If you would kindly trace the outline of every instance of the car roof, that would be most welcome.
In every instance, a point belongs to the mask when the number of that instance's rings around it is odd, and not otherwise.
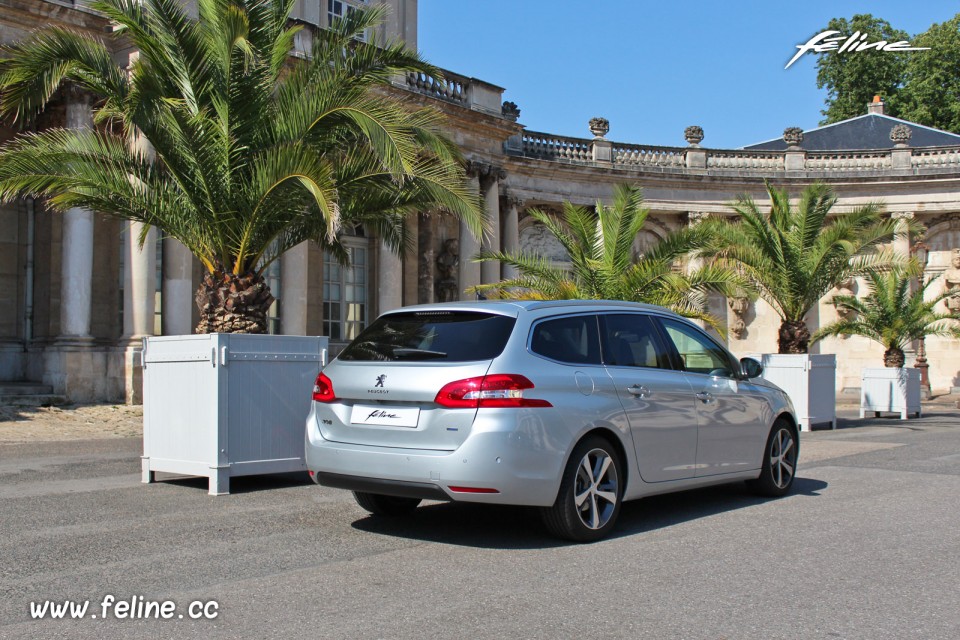
[[[392,310],[382,315],[407,312],[448,311],[476,311],[514,316],[518,316],[522,313],[551,309],[559,309],[573,311],[601,311],[618,310],[649,311],[681,319],[683,317],[668,309],[655,305],[617,300],[480,300],[472,301],[413,305]]]

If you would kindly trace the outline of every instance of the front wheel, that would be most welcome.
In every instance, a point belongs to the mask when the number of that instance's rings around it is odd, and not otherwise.
[[[596,541],[604,537],[613,529],[621,507],[623,491],[623,474],[619,457],[613,446],[604,438],[593,436],[580,442],[574,450],[564,471],[556,501],[553,506],[541,510],[545,525],[552,534],[562,538],[580,542]]]
[[[357,503],[363,508],[376,516],[396,517],[406,515],[412,513],[422,500],[415,498],[408,498],[361,492],[352,492]]]
[[[761,495],[772,497],[782,496],[789,492],[794,481],[799,451],[799,442],[795,430],[786,420],[778,419],[773,425],[764,450],[764,456],[760,477],[750,483],[751,488]]]

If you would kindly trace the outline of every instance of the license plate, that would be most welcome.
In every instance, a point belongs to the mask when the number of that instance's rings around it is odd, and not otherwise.
[[[420,408],[404,408],[370,405],[353,405],[351,416],[351,424],[389,426],[415,428],[418,424]]]

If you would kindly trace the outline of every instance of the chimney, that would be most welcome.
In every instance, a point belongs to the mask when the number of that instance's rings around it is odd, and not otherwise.
[[[868,104],[868,109],[867,113],[870,114],[884,115],[884,103],[879,95],[874,95],[872,102]]]

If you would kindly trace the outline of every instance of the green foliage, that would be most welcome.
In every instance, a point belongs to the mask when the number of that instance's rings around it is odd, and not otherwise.
[[[837,294],[832,301],[837,307],[855,312],[856,316],[846,320],[842,319],[821,328],[813,336],[814,341],[830,336],[842,336],[856,335],[866,337],[880,344],[888,351],[902,352],[912,341],[929,336],[960,338],[960,324],[955,316],[935,310],[937,305],[949,297],[956,296],[958,292],[944,292],[938,295],[930,295],[929,288],[937,280],[936,276],[927,279],[911,291],[911,282],[922,271],[915,262],[900,267],[886,270],[870,270],[864,274],[869,290],[868,295],[862,298]]]
[[[731,270],[710,263],[685,274],[681,267],[683,258],[710,245],[711,237],[702,225],[682,229],[671,233],[641,256],[633,258],[633,243],[646,221],[649,211],[643,207],[641,189],[627,185],[617,185],[611,207],[598,202],[594,210],[565,202],[560,216],[538,210],[529,211],[530,215],[560,242],[569,257],[570,265],[558,266],[539,255],[522,253],[480,252],[478,261],[498,261],[515,268],[519,276],[501,282],[476,286],[469,290],[494,298],[529,299],[600,299],[633,301],[661,305],[688,317],[703,319],[719,329],[718,321],[707,314],[707,295],[714,291],[728,296],[742,295],[744,282]]]
[[[898,117],[921,124],[953,132],[960,133],[960,43],[960,13],[950,20],[940,24],[934,24],[925,32],[913,37],[912,44],[918,47],[930,47],[929,51],[910,52],[903,77],[903,88],[896,97],[894,104]]]
[[[476,234],[483,226],[478,199],[466,189],[457,147],[440,133],[439,113],[406,105],[381,90],[397,72],[418,71],[436,77],[439,72],[398,42],[380,48],[358,42],[355,36],[377,25],[385,16],[383,6],[355,12],[329,29],[315,33],[309,57],[290,59],[289,54],[301,27],[287,25],[294,0],[198,0],[199,20],[190,19],[177,0],[99,0],[91,5],[117,25],[111,37],[128,42],[140,52],[128,69],[115,64],[106,43],[57,27],[0,50],[0,112],[19,122],[30,118],[67,86],[95,95],[96,130],[57,129],[19,136],[0,150],[0,199],[43,195],[58,210],[81,207],[154,226],[185,244],[211,272],[259,273],[283,252],[305,240],[313,240],[345,257],[337,236],[342,225],[365,224],[397,250],[405,243],[403,216],[420,208],[441,208],[464,218]],[[143,136],[155,152],[155,161],[130,143],[135,135]]]
[[[777,189],[768,183],[767,190],[771,205],[768,214],[763,214],[750,196],[742,195],[732,207],[739,219],[735,222],[711,219],[704,223],[716,239],[713,247],[704,254],[717,257],[741,271],[756,287],[760,297],[768,303],[785,323],[802,323],[804,317],[830,289],[846,278],[863,273],[869,268],[894,263],[896,258],[889,252],[876,252],[874,248],[895,236],[895,221],[881,217],[881,207],[877,204],[869,204],[830,218],[830,213],[837,200],[831,189],[820,182],[804,188],[796,207],[791,206],[788,191]],[[802,339],[803,352],[807,345]]]
[[[884,52],[870,49],[857,53],[832,51],[819,54],[817,62],[817,88],[827,88],[826,109],[821,112],[825,117],[820,124],[827,124],[866,114],[866,105],[876,95],[881,95],[885,100],[895,97],[903,83],[907,60],[908,53]],[[909,40],[909,35],[904,31],[894,28],[886,21],[868,14],[856,14],[849,21],[845,18],[830,19],[826,29],[839,31],[841,35],[850,36],[856,31],[868,34],[870,43],[880,40],[890,42]]]

